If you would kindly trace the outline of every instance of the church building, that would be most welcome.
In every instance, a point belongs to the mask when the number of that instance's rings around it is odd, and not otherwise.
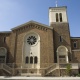
[[[0,32],[0,76],[44,76],[63,76],[67,75],[67,66],[70,66],[70,75],[75,75],[79,74],[80,70],[80,37],[71,37],[70,34],[69,24],[68,20],[67,11],[67,7],[65,6],[61,6],[63,7],[50,7],[49,10],[49,25],[44,24],[34,21],[30,21],[20,25],[11,29],[11,31]]]

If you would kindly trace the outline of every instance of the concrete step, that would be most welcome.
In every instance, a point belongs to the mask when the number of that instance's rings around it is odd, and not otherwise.
[[[41,77],[41,74],[39,73],[21,73],[21,76],[33,77]]]

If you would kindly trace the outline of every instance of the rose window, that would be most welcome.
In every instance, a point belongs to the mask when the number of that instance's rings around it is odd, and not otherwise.
[[[27,43],[30,45],[34,45],[37,41],[36,37],[34,36],[29,36],[27,40]]]

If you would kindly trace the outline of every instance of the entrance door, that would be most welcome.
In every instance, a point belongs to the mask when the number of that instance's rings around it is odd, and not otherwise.
[[[59,63],[66,63],[66,56],[64,55],[59,55]]]
[[[68,49],[64,46],[59,46],[57,50],[57,59],[58,63],[68,63]]]

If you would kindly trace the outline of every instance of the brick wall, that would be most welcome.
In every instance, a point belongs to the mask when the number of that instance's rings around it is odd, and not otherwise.
[[[54,45],[55,55],[54,53],[55,57],[55,62],[57,62],[56,57],[57,59],[57,54],[56,56],[57,53],[56,52],[58,47],[62,45],[66,47],[68,50],[68,54],[70,59],[68,60],[71,60],[71,49],[70,36],[69,24],[67,23],[53,23],[52,22],[51,27],[53,27],[54,33]],[[63,41],[61,43],[59,39],[60,37],[61,35],[63,39]]]
[[[48,63],[53,63],[54,61],[54,49],[53,45],[54,47],[53,40],[53,30],[52,29],[48,29],[48,27],[46,31],[45,30],[37,29],[33,27],[31,28],[27,28],[23,30],[19,30],[21,31],[15,30],[16,31],[12,32],[11,37],[11,51],[10,49],[12,56],[16,57],[14,59],[16,60],[13,60],[17,63],[22,63],[22,52],[24,40],[25,35],[29,32],[35,32],[39,34],[40,38],[40,59],[41,67],[44,68],[42,67],[46,67],[50,64]],[[47,63],[47,65],[44,64]]]

